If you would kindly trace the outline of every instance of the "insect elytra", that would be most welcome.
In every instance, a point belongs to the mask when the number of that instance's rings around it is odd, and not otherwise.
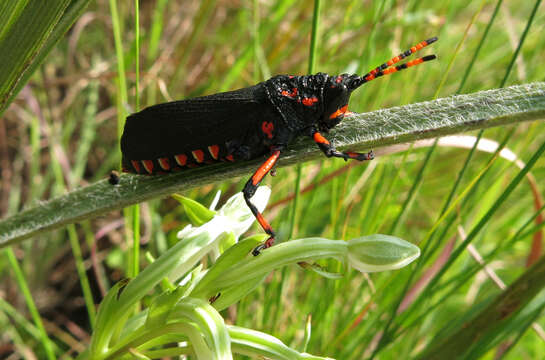
[[[436,36],[417,44],[361,76],[354,74],[329,75],[324,73],[300,76],[288,75],[278,75],[256,85],[232,91],[154,105],[128,116],[121,141],[123,171],[139,174],[152,175],[168,173],[222,161],[243,161],[266,156],[265,160],[246,183],[242,191],[247,204],[264,230],[270,237],[266,242],[254,250],[254,256],[274,243],[275,233],[268,222],[252,203],[251,199],[263,179],[274,167],[283,150],[296,138],[309,135],[326,156],[363,161],[373,159],[373,152],[363,153],[337,151],[332,143],[323,135],[340,123],[348,113],[348,103],[352,92],[367,82],[435,59],[436,55],[428,55],[396,65],[402,60],[436,41]]]

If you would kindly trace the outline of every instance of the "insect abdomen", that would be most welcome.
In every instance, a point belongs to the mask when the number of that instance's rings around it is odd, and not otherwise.
[[[128,158],[124,156],[122,160],[123,167],[123,171],[132,173],[152,175],[179,171],[185,169],[221,161],[234,161],[233,155],[227,154],[219,145],[215,144],[203,148],[193,150],[188,153],[182,153],[151,159],[141,159],[137,160]]]
[[[141,174],[157,174],[175,171],[221,161],[231,161],[251,158],[263,152],[258,136],[265,112],[263,108],[267,108],[265,89],[259,84],[254,86],[229,92],[151,106],[128,117],[121,140],[122,162],[124,171]],[[248,149],[245,153],[242,149]]]

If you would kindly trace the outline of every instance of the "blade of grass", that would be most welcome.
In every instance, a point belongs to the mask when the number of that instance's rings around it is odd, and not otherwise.
[[[125,120],[127,114],[126,107],[128,103],[127,87],[125,67],[123,47],[122,45],[120,20],[117,7],[117,2],[114,0],[109,0],[115,47],[117,63],[117,87],[119,91],[116,96],[117,106],[117,122],[118,138],[121,137]]]
[[[29,64],[38,53],[52,30],[59,21],[71,0],[53,0],[47,3],[41,2],[29,2],[23,9],[19,9],[20,14],[12,25],[8,32],[4,33],[0,46],[0,51],[3,55],[3,68],[6,71],[0,71],[0,116],[7,106],[12,95],[21,79],[21,75],[27,70]]]
[[[417,191],[423,178],[423,174],[429,164],[429,161],[436,148],[437,139],[427,152],[425,160],[419,171],[415,180],[405,200],[400,212],[396,218],[390,229],[390,233],[395,230],[399,222],[408,210]],[[472,27],[478,16],[481,12],[487,0],[482,0],[477,11],[475,11],[470,21],[467,25],[461,40],[458,43],[453,55],[450,60],[433,97],[435,99],[438,97],[441,90],[447,79],[451,69],[458,54],[467,37],[469,31]],[[379,342],[370,358],[372,359],[380,352],[386,341],[389,338],[388,333],[402,301],[415,273],[412,273],[407,281],[403,292],[399,294],[398,298],[394,304],[389,317],[383,329],[385,335],[380,338]]]
[[[129,275],[134,278],[139,272],[139,260],[140,238],[140,206],[136,203],[132,208],[132,217],[133,221],[132,232],[133,236],[132,249],[132,270]],[[139,79],[140,74],[139,69],[140,44],[139,39],[140,35],[139,28],[139,0],[134,0],[135,12],[135,87],[135,111],[139,111],[140,108]]]
[[[21,0],[17,1],[4,1],[0,3],[0,42],[11,28],[12,25],[18,20],[21,13],[26,6],[29,0]]]
[[[76,268],[78,273],[89,319],[92,328],[94,328],[96,317],[96,311],[94,302],[93,297],[86,272],[81,249],[79,242],[78,237],[76,230],[75,225],[72,224],[67,227],[68,235],[72,249],[73,255],[75,259]]]
[[[52,360],[56,359],[51,340],[48,336],[40,316],[25,278],[14,253],[11,247],[4,250],[11,268],[14,272],[16,280],[25,300],[29,311],[36,327],[37,327],[40,334],[40,341],[46,353],[47,359]]]
[[[483,45],[488,35],[490,29],[496,18],[498,12],[501,7],[503,0],[498,0],[495,7],[490,19],[488,22],[486,27],[475,51],[474,52],[472,57],[469,63],[463,76],[458,89],[455,93],[460,94],[466,82],[473,67]]]
[[[404,217],[411,205],[418,191],[419,186],[422,182],[424,173],[430,163],[431,156],[435,151],[438,139],[436,139],[433,144],[428,150],[425,158],[415,178],[407,196],[405,199],[400,211],[389,229],[388,234],[394,234],[399,224]]]
[[[505,85],[513,67],[516,60],[521,50],[527,35],[532,24],[538,9],[542,1],[543,0],[537,0],[535,3],[524,30],[522,34],[517,47],[513,55],[509,64],[505,75],[501,83],[501,87],[505,86]]]
[[[500,84],[500,88],[504,87],[511,70],[535,15],[538,6],[541,0],[538,0],[529,19],[518,46],[507,69],[504,78]],[[472,60],[468,66],[464,77],[458,90],[458,92],[461,90],[483,43],[499,8],[501,4],[501,0],[497,4],[495,10],[487,26]],[[408,288],[416,272],[415,270],[409,277],[405,285],[404,291],[400,295],[393,309],[394,309],[384,330],[386,334],[391,325]],[[454,194],[454,192],[465,171],[465,167],[467,166],[478,143],[478,140],[474,145],[472,150],[469,154],[463,169],[458,177],[441,214],[440,219],[444,217],[447,206]],[[469,29],[474,22],[484,6],[484,0],[480,5],[479,9],[473,17],[456,49],[455,53],[452,59],[449,63],[447,74],[448,74],[455,58],[463,43],[467,36]],[[433,282],[440,277],[443,272],[442,270],[449,265],[449,261],[452,259],[452,255],[445,265],[429,284],[426,288],[430,289]],[[375,355],[379,352],[384,339],[388,338],[388,336],[382,336],[374,353]],[[432,239],[435,234],[435,229],[429,235],[426,245],[430,244]],[[446,79],[445,75],[436,93],[438,95],[441,87]],[[416,266],[418,268],[425,262],[419,259]],[[509,139],[514,130],[511,131],[505,140],[505,144]],[[483,130],[481,130],[478,135],[479,138],[483,135]],[[426,294],[424,290],[421,295]],[[439,222],[439,221],[436,222],[436,226]]]
[[[501,327],[529,303],[545,286],[545,257],[541,257],[539,261],[529,269],[504,291],[490,304],[473,318],[461,325],[457,331],[444,338],[434,342],[424,351],[419,356],[420,359],[444,359],[454,355],[461,356],[460,349],[470,350],[482,338],[489,332]],[[545,142],[540,149],[542,153],[545,148]],[[536,155],[541,152],[537,151]]]
[[[3,55],[3,68],[10,70],[0,72],[0,116],[27,82],[36,69],[55,45],[83,12],[90,0],[55,0],[50,2],[36,2],[30,1],[20,14],[18,20],[0,42],[0,51]]]
[[[157,57],[159,52],[159,45],[162,31],[164,24],[163,19],[163,15],[165,8],[168,3],[168,0],[159,0],[155,5],[153,12],[153,17],[151,23],[151,27],[148,45],[147,58],[146,62],[148,67],[152,66],[153,62]],[[156,95],[157,87],[155,83],[148,87],[147,104],[154,104],[156,101]]]
[[[462,46],[465,42],[467,38],[469,31],[473,26],[477,18],[480,14],[483,8],[487,1],[488,0],[482,0],[477,11],[475,11],[470,21],[467,25],[461,40],[458,43],[455,50],[453,55],[448,63],[446,71],[442,77],[434,96],[434,98],[437,98],[448,77],[448,76],[457,57],[460,52]]]
[[[531,25],[537,9],[541,1],[542,0],[538,0],[535,5],[529,18],[525,29],[522,34],[517,48],[506,71],[506,73],[500,85],[500,88],[504,86],[522,46]],[[473,230],[470,237],[466,238],[462,244],[455,250],[445,265],[428,285],[428,289],[431,289],[438,281],[438,280],[446,271],[474,237],[476,234]],[[513,128],[504,140],[503,145],[507,142],[515,130]],[[484,226],[487,220],[485,220],[486,215],[481,219],[486,221],[483,224],[482,220],[477,226]],[[518,179],[522,172],[521,170],[515,179]],[[505,193],[496,201],[501,201]],[[421,295],[425,295],[428,291],[424,291]],[[473,229],[478,232],[477,227]],[[489,211],[493,210],[494,206],[489,210]],[[510,189],[509,186],[506,191]],[[526,169],[526,167],[522,170]]]

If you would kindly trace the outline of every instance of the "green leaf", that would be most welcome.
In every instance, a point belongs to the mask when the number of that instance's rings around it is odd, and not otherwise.
[[[300,360],[304,359],[309,360],[332,360],[330,358],[314,356],[306,353],[300,353],[293,349],[287,346],[280,340],[268,334],[250,329],[234,326],[228,326],[230,336],[231,336],[232,347],[234,352],[254,357],[256,356],[280,360]]]
[[[219,276],[248,255],[254,248],[266,239],[268,235],[259,234],[242,240],[233,246],[229,248],[219,257],[214,265],[210,268],[206,274],[197,285],[191,294],[194,297],[201,297],[208,298],[215,295],[213,290],[207,289],[209,284],[210,284]]]
[[[205,342],[212,351],[214,356],[212,360],[217,359],[227,360],[232,359],[230,337],[225,323],[220,314],[207,302],[199,299],[189,298],[184,298],[176,307],[174,316],[179,317],[185,317],[197,325],[204,337]]]
[[[178,194],[174,194],[171,196],[182,204],[187,215],[192,223],[196,226],[200,226],[209,221],[213,218],[216,212],[207,208],[199,203],[193,200]]]
[[[126,318],[121,321],[123,317],[118,311],[119,296],[120,296],[130,280],[129,279],[125,279],[115,284],[108,292],[99,307],[96,319],[96,323],[90,346],[90,354],[102,354],[107,350],[109,342],[113,334],[112,328],[114,324],[117,326],[121,326],[125,323]],[[117,319],[114,321],[111,319]]]
[[[181,298],[184,294],[184,288],[179,287],[172,291],[168,291],[159,295],[154,301],[150,307],[148,312],[148,316],[146,320],[146,326],[154,327],[159,326],[165,324],[171,311],[174,306]]]

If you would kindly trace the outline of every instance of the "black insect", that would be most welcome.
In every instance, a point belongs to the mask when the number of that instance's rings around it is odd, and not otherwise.
[[[121,141],[123,171],[150,175],[167,173],[219,161],[240,161],[252,159],[268,154],[267,158],[248,181],[243,190],[245,201],[266,233],[270,236],[266,242],[254,250],[254,255],[273,244],[275,235],[270,225],[250,200],[264,177],[273,168],[281,153],[293,139],[304,135],[310,136],[327,157],[339,157],[344,159],[373,160],[373,153],[340,152],[322,135],[340,123],[347,112],[349,98],[352,92],[360,86],[378,77],[396,72],[435,58],[435,55],[425,56],[397,66],[391,66],[406,57],[436,41],[436,36],[420,43],[362,76],[346,74],[332,76],[322,73],[302,76],[280,75],[253,86],[237,90],[195,98],[155,105],[131,115],[127,119]]]

